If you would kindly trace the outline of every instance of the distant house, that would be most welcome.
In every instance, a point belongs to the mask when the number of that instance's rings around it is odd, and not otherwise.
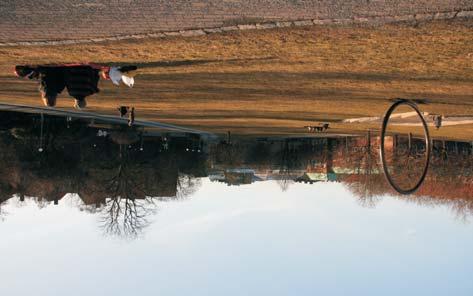
[[[257,180],[255,178],[255,171],[251,169],[230,169],[225,171],[225,175],[226,183],[229,185],[237,185],[235,186],[241,185],[250,184]]]
[[[301,176],[299,177],[294,181],[301,183],[308,183],[312,184],[316,182],[333,182],[337,181],[337,175],[334,173],[305,173]]]
[[[235,186],[251,184],[256,181],[261,181],[262,179],[255,175],[255,171],[251,169],[226,169],[228,170],[213,173],[209,175],[209,179],[213,182],[220,182],[225,183],[230,186]]]
[[[225,182],[225,175],[224,171],[216,171],[218,172],[213,172],[208,175],[210,181],[213,182]]]

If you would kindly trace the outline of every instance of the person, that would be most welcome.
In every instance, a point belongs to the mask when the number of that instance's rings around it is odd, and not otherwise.
[[[57,95],[61,93],[65,87],[63,68],[40,67],[20,66],[15,66],[15,74],[19,77],[23,78],[39,80],[38,90],[39,90],[44,105],[50,107],[55,106],[57,97]]]
[[[49,107],[53,107],[56,105],[57,97],[64,89],[66,86],[64,78],[64,73],[62,68],[42,68],[37,71],[39,73],[32,74],[33,77],[37,76],[40,82],[39,85],[39,91],[44,105]]]
[[[98,83],[100,79],[100,73],[102,73],[103,77],[110,80],[115,84],[122,82],[132,88],[134,84],[134,75],[136,74],[137,66],[108,67],[95,64],[65,64],[61,65],[31,66],[22,66],[20,65],[15,67],[15,73],[18,77],[30,79],[39,80],[39,89],[44,106],[52,107],[56,106],[57,96],[66,88],[69,94],[75,99],[74,107],[78,109],[84,109],[87,105],[87,97],[99,92]]]
[[[35,79],[39,80],[39,91],[43,102],[45,106],[52,107],[56,105],[58,95],[66,88],[69,94],[75,99],[74,107],[78,109],[84,109],[87,105],[86,97],[99,92],[98,84],[100,77],[100,68],[89,65],[65,65],[61,66],[39,66],[35,67],[27,66],[15,66],[15,74],[19,77],[30,79]]]
[[[129,107],[127,106],[121,106],[117,108],[120,114],[121,119],[122,118],[128,113]]]
[[[74,107],[78,109],[84,109],[87,105],[86,97],[87,97],[99,92],[98,84],[100,77],[100,70],[89,66],[74,66],[72,67],[64,67],[64,78],[66,87],[69,94],[71,96],[75,99]]]
[[[433,119],[434,120],[434,124],[437,130],[442,126],[442,122],[443,116],[441,115],[435,115]]]
[[[129,116],[128,124],[130,127],[134,124],[135,120],[135,109],[133,106],[131,109],[131,113],[130,111]]]

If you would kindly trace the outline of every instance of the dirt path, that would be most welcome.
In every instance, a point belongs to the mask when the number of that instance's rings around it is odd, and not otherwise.
[[[110,123],[125,125],[129,123],[126,118],[122,118],[118,116],[106,115],[89,112],[67,110],[45,107],[36,107],[20,105],[6,104],[0,104],[0,111],[8,111],[37,114],[45,114],[57,116],[78,118],[85,119],[92,119],[104,121]],[[213,134],[199,130],[168,124],[157,122],[142,120],[136,120],[133,126],[149,128],[156,128],[174,131],[197,134],[204,135],[211,137],[216,137]]]

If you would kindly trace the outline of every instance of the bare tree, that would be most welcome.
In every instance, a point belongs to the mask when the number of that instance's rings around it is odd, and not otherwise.
[[[360,205],[371,208],[375,207],[380,200],[380,195],[383,190],[379,187],[384,180],[379,178],[378,161],[378,154],[377,147],[374,146],[371,135],[371,131],[368,131],[364,143],[361,147],[356,147],[351,155],[350,160],[354,166],[354,173],[353,177],[355,182],[349,182],[348,187],[358,198]]]
[[[4,201],[0,201],[0,222],[6,221],[5,220],[5,216],[6,218],[7,212],[2,208],[3,202]]]
[[[142,234],[143,230],[150,225],[148,217],[156,213],[156,206],[152,198],[147,198],[138,200],[129,198],[123,198],[118,196],[107,199],[106,204],[101,210],[102,215],[101,218],[101,223],[103,230],[106,235],[128,238],[135,238]]]
[[[298,167],[299,163],[298,153],[291,147],[291,143],[287,140],[282,144],[281,150],[279,154],[279,174],[277,182],[283,192],[287,191],[290,185],[294,183],[295,176],[293,174],[294,168]]]
[[[294,183],[290,176],[285,175],[283,178],[279,179],[276,181],[279,186],[281,190],[281,191],[285,192],[290,188],[288,187]]]
[[[140,179],[140,173],[134,165],[125,149],[121,149],[118,168],[113,176],[105,181],[106,186],[103,194],[106,196],[105,201],[105,205],[100,211],[102,215],[100,221],[105,234],[108,235],[129,238],[137,238],[150,223],[148,217],[156,213],[157,207],[153,198],[147,196],[144,184]]]
[[[200,179],[195,178],[192,176],[184,174],[179,174],[177,180],[177,191],[176,198],[178,199],[182,199],[191,196],[196,193],[201,186],[202,186],[201,181]]]

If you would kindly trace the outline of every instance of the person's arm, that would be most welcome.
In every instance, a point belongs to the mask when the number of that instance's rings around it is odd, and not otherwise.
[[[94,69],[93,72],[94,74],[92,80],[93,86],[96,88],[94,89],[96,93],[100,92],[100,89],[98,87],[98,83],[100,79],[100,70],[96,69]]]

